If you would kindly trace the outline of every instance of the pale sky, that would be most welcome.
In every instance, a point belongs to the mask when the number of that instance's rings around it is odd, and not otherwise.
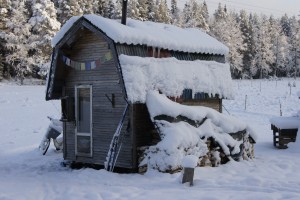
[[[236,11],[243,9],[247,10],[249,12],[257,12],[258,14],[263,13],[267,15],[271,15],[272,14],[276,17],[280,17],[286,13],[290,16],[294,15],[298,17],[299,19],[300,11],[300,0],[205,0],[208,6],[210,14],[214,12],[217,7],[219,2],[223,5],[226,4],[226,5],[229,10],[232,9]],[[186,0],[177,0],[178,4],[179,7],[183,8],[184,3],[185,4]],[[203,0],[199,0],[199,2],[203,2]]]

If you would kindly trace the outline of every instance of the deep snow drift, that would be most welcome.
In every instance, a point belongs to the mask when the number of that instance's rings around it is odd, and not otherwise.
[[[149,171],[145,175],[133,174],[117,174],[99,170],[87,169],[73,170],[61,166],[62,152],[56,152],[52,143],[46,155],[42,156],[38,150],[38,146],[47,128],[49,121],[46,116],[59,116],[59,102],[44,102],[45,86],[18,86],[0,83],[0,132],[1,136],[0,145],[0,199],[117,199],[223,199],[237,200],[244,199],[300,199],[300,139],[295,143],[288,145],[290,149],[280,150],[274,148],[272,142],[272,134],[269,119],[280,115],[280,104],[281,104],[283,116],[295,115],[300,108],[300,100],[296,94],[300,89],[300,81],[296,80],[296,87],[288,87],[288,80],[278,81],[234,81],[235,87],[235,100],[224,101],[225,108],[233,115],[251,125],[258,136],[255,148],[255,159],[250,161],[232,162],[216,168],[208,167],[196,168],[194,186],[192,187],[180,184],[180,173],[172,174],[165,174],[154,171]],[[224,108],[224,113],[228,112]]]

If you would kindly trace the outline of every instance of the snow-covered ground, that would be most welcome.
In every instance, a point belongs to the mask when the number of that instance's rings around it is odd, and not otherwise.
[[[272,199],[300,199],[300,140],[285,150],[278,150],[273,147],[269,118],[280,115],[280,103],[283,116],[289,116],[295,114],[300,108],[300,100],[295,93],[300,90],[300,79],[295,82],[296,87],[288,87],[289,82],[293,85],[294,81],[285,79],[280,81],[235,81],[235,100],[228,100],[224,101],[225,108],[233,115],[250,124],[257,134],[258,138],[255,148],[256,159],[250,161],[232,162],[216,168],[208,167],[196,168],[194,186],[192,187],[180,184],[181,173],[171,174],[165,174],[154,171],[148,171],[145,175],[133,174],[122,174],[110,173],[104,170],[85,169],[73,170],[61,166],[62,152],[56,152],[51,144],[46,156],[42,156],[38,150],[38,146],[47,128],[49,121],[46,116],[59,116],[59,102],[44,102],[45,86],[20,86],[0,82],[0,200],[15,199],[124,199],[205,199],[231,199],[262,199],[267,200]],[[245,98],[247,94],[247,105],[245,111]],[[224,113],[228,112],[224,108]]]

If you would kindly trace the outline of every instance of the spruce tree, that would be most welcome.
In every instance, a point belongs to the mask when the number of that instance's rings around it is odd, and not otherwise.
[[[99,6],[99,1],[97,0],[91,0],[87,1],[83,0],[79,0],[78,3],[82,10],[83,14],[92,14],[97,13]]]
[[[243,36],[243,42],[245,45],[245,47],[241,52],[243,56],[243,78],[251,78],[250,70],[251,62],[253,58],[255,52],[254,51],[253,33],[253,29],[249,21],[250,15],[249,17],[247,13],[245,10],[241,10],[240,12],[239,19],[240,29]]]
[[[232,12],[222,18],[220,18],[216,21],[214,23],[211,28],[211,34],[212,34],[220,41],[227,45],[229,49],[229,54],[227,58],[230,64],[230,67],[233,78],[240,78],[242,77],[243,65],[243,58],[241,52],[244,50],[245,46],[243,39],[242,32],[241,32],[239,23],[236,21],[236,17],[234,13]],[[224,29],[224,27],[230,27],[230,29]]]
[[[289,19],[290,23],[290,27],[289,40],[290,46],[289,50],[290,54],[289,63],[288,65],[290,70],[290,75],[295,78],[298,76],[299,76],[299,68],[298,70],[300,63],[299,64],[300,56],[300,23],[296,18],[295,16],[294,16]]]
[[[203,5],[196,2],[198,1],[194,0],[189,0],[186,4],[184,9],[183,12],[184,13],[183,20],[185,25],[183,26],[188,27],[195,27],[200,28],[205,31],[208,32],[209,30],[209,26],[206,22],[206,20],[204,16],[205,14],[203,9]]]
[[[162,18],[163,16],[163,23],[165,23],[170,24],[171,20],[171,18],[170,11],[167,4],[167,0],[163,0],[161,1],[163,13]]]
[[[128,12],[128,17],[134,19],[140,19],[140,17],[139,4],[137,0],[130,0],[128,3],[128,9],[127,14]]]
[[[97,14],[101,15],[101,16],[105,17],[106,14],[107,2],[106,0],[99,0],[98,3],[98,7]]]
[[[181,26],[181,14],[180,10],[177,5],[177,0],[171,0],[171,7],[170,12],[171,20],[171,24],[178,25],[176,26]]]
[[[291,27],[289,18],[286,13],[285,15],[281,17],[280,23],[283,31],[285,35],[289,37],[291,34]]]
[[[115,6],[112,0],[108,0],[107,3],[107,8],[106,6],[104,17],[112,19],[114,17],[115,7]]]
[[[32,61],[28,57],[29,45],[28,40],[31,34],[31,24],[27,23],[29,18],[28,14],[28,10],[26,10],[25,5],[25,0],[18,1],[12,1],[11,10],[10,9],[9,19],[6,23],[6,26],[9,32],[5,33],[3,38],[7,41],[5,47],[8,53],[6,56],[6,61],[13,66],[14,75],[16,75],[18,79],[20,79],[23,84],[23,80],[26,75],[31,75],[32,71]]]
[[[148,6],[147,17],[149,21],[153,21],[155,22],[157,18],[156,16],[158,12],[158,7],[155,1],[153,0],[148,0]]]
[[[4,65],[3,61],[4,62],[3,56],[0,52],[0,81],[3,79]]]
[[[122,4],[123,0],[116,0],[115,6],[115,10],[113,18],[116,19],[121,19],[122,15]]]
[[[204,1],[202,7],[202,15],[204,18],[206,23],[209,24],[209,15],[208,8],[206,2],[207,1]]]
[[[284,71],[288,63],[287,55],[289,54],[288,51],[288,47],[287,38],[284,33],[280,24],[280,21],[275,19],[272,15],[269,19],[270,27],[269,31],[271,38],[272,47],[274,54],[275,58],[274,64],[270,67],[272,67],[273,75],[276,76],[282,76],[283,73],[284,75]]]
[[[67,20],[73,16],[76,16],[81,15],[84,13],[83,9],[85,9],[80,6],[80,1],[76,0],[58,0],[58,6],[59,4],[57,11],[58,15],[58,19],[61,24],[64,24]]]
[[[148,19],[148,0],[138,0],[139,6],[140,20],[145,21],[149,20]]]
[[[255,51],[256,53],[253,60],[253,67],[255,66],[258,74],[255,75],[259,77],[259,78],[263,78],[268,77],[268,76],[272,71],[272,70],[271,66],[274,65],[275,59],[273,48],[271,40],[270,29],[270,23],[266,16],[262,16],[260,19],[256,20],[253,27],[254,27],[254,35],[255,45]]]
[[[31,27],[31,35],[28,39],[29,43],[29,56],[34,66],[37,67],[37,70],[50,61],[50,56],[52,52],[51,41],[54,35],[58,32],[60,28],[60,24],[57,20],[56,10],[54,6],[54,3],[49,0],[37,0],[32,2],[32,6],[31,8],[32,12],[32,16],[29,20]],[[40,75],[45,76],[45,74],[43,73]]]
[[[227,10],[225,6],[223,8],[220,2],[218,5],[218,7],[214,14],[214,20],[216,21],[225,19],[225,18],[227,15]]]
[[[6,53],[5,45],[6,43],[5,38],[4,40],[5,35],[8,31],[6,24],[7,21],[9,21],[9,16],[11,4],[11,1],[9,0],[0,0],[0,56],[1,58],[0,63],[0,81],[3,77],[4,73],[4,65],[6,65],[8,69],[5,73],[9,76],[9,64],[5,61],[4,56]]]

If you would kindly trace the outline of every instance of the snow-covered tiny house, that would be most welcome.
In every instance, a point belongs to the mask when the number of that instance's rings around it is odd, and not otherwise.
[[[222,108],[222,98],[232,98],[231,79],[229,65],[224,63],[228,48],[213,38],[198,29],[184,29],[165,24],[128,19],[127,24],[123,25],[119,21],[108,19],[96,15],[72,16],[52,40],[53,51],[52,60],[47,83],[46,100],[60,99],[62,103],[62,115],[64,138],[64,159],[69,161],[105,165],[107,169],[112,170],[114,166],[135,171],[138,169],[139,148],[157,143],[160,140],[149,114],[146,104],[147,93],[154,90],[164,94],[174,101],[189,105],[201,105],[210,107],[221,112]]]

